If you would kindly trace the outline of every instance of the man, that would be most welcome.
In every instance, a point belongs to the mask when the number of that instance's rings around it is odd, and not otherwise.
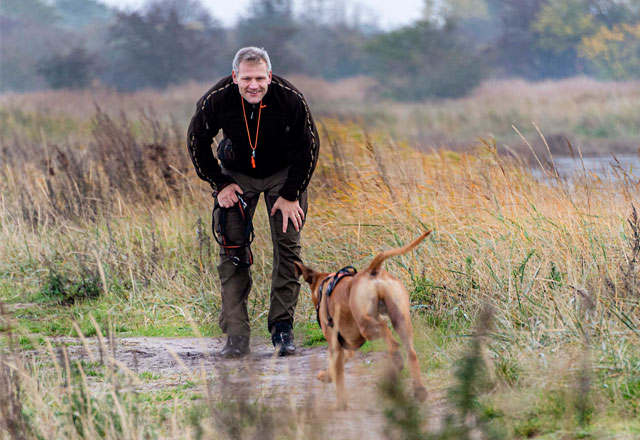
[[[246,47],[238,51],[233,60],[232,74],[220,80],[199,101],[188,131],[189,152],[199,177],[212,185],[217,205],[214,209],[214,232],[222,242],[218,270],[221,282],[222,308],[218,322],[228,341],[220,354],[225,357],[242,357],[249,353],[250,324],[247,309],[247,300],[252,284],[249,266],[252,262],[247,225],[251,222],[259,197],[263,192],[267,208],[274,251],[268,327],[279,356],[293,355],[295,351],[292,328],[300,285],[295,273],[294,261],[300,261],[300,232],[303,226],[307,209],[307,187],[317,161],[319,149],[317,130],[304,98],[294,86],[283,78],[272,74],[269,56],[265,50],[255,47]],[[217,150],[220,163],[214,157],[211,144],[220,129],[223,134]]]

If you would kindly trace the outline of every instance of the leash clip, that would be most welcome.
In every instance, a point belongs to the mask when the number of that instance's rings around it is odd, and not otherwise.
[[[236,194],[239,200],[239,202],[242,206],[243,209],[246,209],[248,205],[247,204],[240,194],[236,192]]]

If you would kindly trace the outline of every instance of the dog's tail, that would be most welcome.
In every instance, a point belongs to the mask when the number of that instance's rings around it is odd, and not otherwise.
[[[414,248],[433,231],[429,230],[424,233],[419,237],[412,242],[402,247],[388,250],[381,253],[376,256],[365,271],[371,273],[371,275],[376,275],[382,264],[386,259],[395,256],[403,254],[408,252]]]

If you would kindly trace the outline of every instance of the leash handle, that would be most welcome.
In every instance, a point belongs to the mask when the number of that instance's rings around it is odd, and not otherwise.
[[[249,206],[240,193],[236,192],[239,201],[230,208],[225,208],[221,207],[216,199],[213,212],[212,224],[212,230],[214,238],[219,245],[224,249],[225,253],[235,266],[242,268],[249,268],[253,263],[253,255],[250,246],[255,236],[252,222],[245,211]],[[245,224],[243,241],[239,244],[228,242],[225,236],[227,211],[236,207],[239,209],[242,219]],[[229,253],[229,249],[237,249],[247,247],[249,253],[247,262],[241,261],[237,256],[233,256]],[[215,218],[215,210],[220,210],[218,221],[218,231],[216,231]]]

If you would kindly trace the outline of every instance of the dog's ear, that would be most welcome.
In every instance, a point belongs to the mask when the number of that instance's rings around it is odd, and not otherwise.
[[[295,268],[296,277],[298,278],[302,275],[304,280],[309,284],[311,285],[313,281],[313,279],[315,272],[314,270],[298,262],[294,262]]]

